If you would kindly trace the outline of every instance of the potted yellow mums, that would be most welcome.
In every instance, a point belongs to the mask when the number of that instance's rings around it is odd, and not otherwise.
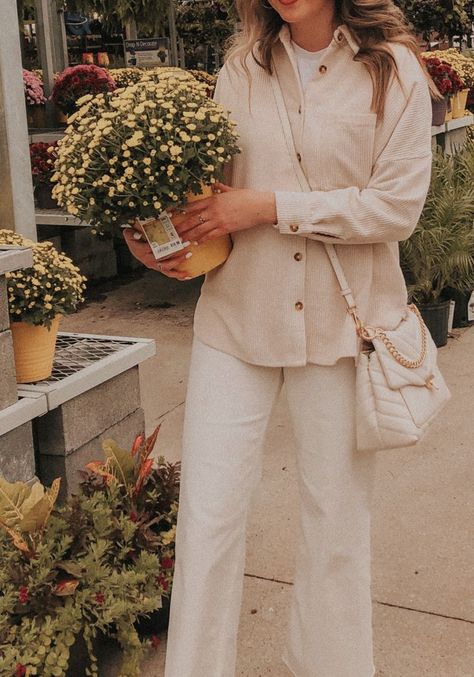
[[[117,227],[133,219],[163,221],[165,212],[187,201],[193,196],[205,195],[214,182],[222,180],[224,166],[238,150],[235,126],[223,108],[207,96],[207,84],[199,82],[185,71],[163,69],[162,75],[154,73],[135,84],[108,93],[84,97],[78,101],[80,109],[70,117],[64,138],[59,142],[52,196],[70,213],[93,225],[98,230]],[[201,244],[186,267],[189,277],[197,276],[223,263],[230,251],[230,237],[224,237]]]
[[[85,279],[69,258],[56,250],[50,242],[35,243],[14,232],[4,229],[0,231],[0,245],[12,245],[32,247],[34,267],[6,273],[8,297],[17,381],[21,383],[34,382],[48,378],[51,374],[58,326],[61,315],[74,312],[83,298]]]

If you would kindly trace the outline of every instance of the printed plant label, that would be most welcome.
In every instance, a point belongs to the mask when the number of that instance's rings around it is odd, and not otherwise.
[[[157,260],[170,255],[185,248],[176,230],[168,213],[164,211],[156,218],[151,218],[138,222]]]

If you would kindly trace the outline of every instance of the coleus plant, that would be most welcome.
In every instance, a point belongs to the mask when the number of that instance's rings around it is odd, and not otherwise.
[[[91,464],[79,492],[60,508],[54,506],[60,485],[57,479],[49,491],[37,483],[31,486],[0,480],[0,664],[5,675],[64,677],[68,669],[72,648],[82,637],[90,655],[87,675],[98,675],[98,663],[94,651],[96,638],[101,634],[116,637],[123,651],[123,662],[119,677],[139,677],[140,661],[147,646],[156,644],[158,639],[144,640],[137,635],[137,620],[160,608],[162,596],[169,594],[174,557],[174,530],[179,482],[178,464],[166,464],[162,456],[155,465],[150,457],[158,432],[158,428],[150,437],[138,436],[131,451],[122,450],[113,440],[104,443],[104,461]]]

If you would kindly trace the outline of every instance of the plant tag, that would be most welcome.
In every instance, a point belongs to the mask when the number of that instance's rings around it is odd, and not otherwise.
[[[468,321],[473,323],[474,319],[474,291],[473,291],[470,297],[470,299],[468,303]]]
[[[185,246],[176,230],[168,213],[164,211],[159,214],[157,218],[150,218],[142,221],[137,220],[151,248],[154,255],[157,260],[170,255],[186,247]]]

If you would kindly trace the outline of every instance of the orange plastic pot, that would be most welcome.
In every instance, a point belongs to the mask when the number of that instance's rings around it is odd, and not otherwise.
[[[12,322],[10,326],[12,333],[16,374],[18,383],[31,383],[47,379],[51,376],[55,350],[56,340],[60,318],[59,314],[54,319],[50,328],[21,322]]]

